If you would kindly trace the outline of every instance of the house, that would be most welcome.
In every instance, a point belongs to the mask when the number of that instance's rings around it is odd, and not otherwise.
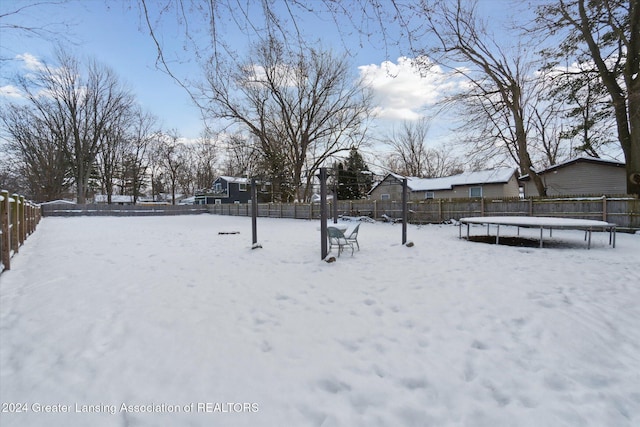
[[[50,205],[61,204],[76,205],[76,203],[77,202],[63,199],[58,199],[56,200],[49,201],[38,203],[41,205]]]
[[[196,192],[194,204],[216,204],[239,203],[249,203],[251,199],[251,179],[242,177],[220,176],[213,183],[212,188],[205,191]],[[258,182],[258,188],[257,192],[258,202],[268,202],[270,199],[270,183]]]
[[[407,177],[407,184],[409,191],[409,200],[416,201],[430,199],[477,198],[483,197],[488,198],[519,197],[519,187],[515,168],[498,168],[490,170],[468,172],[447,177],[435,178],[425,178]],[[390,173],[368,193],[371,200],[386,200],[397,201],[402,201],[402,181],[404,177],[396,174]]]
[[[247,203],[251,200],[250,181],[248,178],[241,177],[219,176],[213,183],[212,188],[202,192],[195,193],[195,204],[216,204],[239,203]]]
[[[590,195],[617,195],[626,194],[626,177],[625,164],[617,161],[582,156],[547,168],[539,173],[547,192],[547,196]],[[540,195],[529,176],[525,175],[519,178],[520,183],[527,197]]]
[[[184,198],[178,202],[178,205],[191,205],[195,204],[195,196],[192,196]]]
[[[111,203],[121,205],[133,205],[133,196],[129,195],[111,195]],[[94,196],[94,203],[99,204],[104,204],[108,203],[108,195],[98,194]]]

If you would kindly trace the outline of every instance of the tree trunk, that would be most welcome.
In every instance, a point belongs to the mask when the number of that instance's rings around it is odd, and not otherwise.
[[[640,76],[636,75],[634,80],[628,87],[629,92],[628,97],[629,125],[630,131],[628,137],[628,144],[623,143],[622,146],[624,151],[626,163],[627,185],[627,193],[640,196]]]

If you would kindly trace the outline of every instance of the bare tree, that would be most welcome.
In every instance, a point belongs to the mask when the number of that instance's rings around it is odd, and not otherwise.
[[[195,189],[201,190],[210,188],[216,177],[218,157],[218,146],[216,137],[209,132],[205,131],[200,137],[196,143],[194,148],[195,160],[195,175],[194,179]]]
[[[610,99],[611,110],[615,118],[618,140],[625,156],[627,179],[627,193],[632,194],[640,194],[640,0],[608,0],[596,1],[574,0],[556,0],[538,7],[537,20],[538,28],[547,34],[562,35],[565,40],[555,49],[551,49],[546,52],[550,62],[567,57],[574,57],[578,63],[585,64],[591,63],[593,72],[598,76]]]
[[[370,97],[368,91],[350,77],[346,58],[338,58],[328,52],[315,50],[297,53],[288,50],[277,40],[271,39],[254,47],[251,55],[240,68],[232,65],[222,74],[219,68],[208,70],[208,84],[205,89],[205,97],[210,100],[209,111],[212,117],[229,120],[243,127],[255,136],[265,168],[270,174],[275,186],[281,188],[283,199],[290,199],[295,195],[288,192],[292,189],[299,200],[309,198],[314,173],[328,158],[335,154],[360,144],[369,108]]]
[[[186,162],[183,143],[178,142],[179,136],[176,130],[172,130],[157,140],[156,150],[156,154],[159,165],[161,165],[163,172],[167,178],[170,187],[172,204],[175,205],[176,201],[176,190],[178,189],[179,181],[185,170],[186,166]]]
[[[24,168],[20,160],[10,152],[8,145],[0,145],[0,188],[6,189],[10,189],[15,192],[26,195],[30,200],[42,201],[42,199],[37,199],[34,195],[35,193],[29,183],[23,178],[27,175],[23,172]]]
[[[523,46],[516,46],[511,49],[501,46],[489,31],[487,25],[477,14],[476,3],[460,0],[450,1],[440,0],[423,4],[417,11],[426,21],[422,30],[436,37],[439,42],[431,48],[422,50],[423,54],[430,53],[435,62],[449,67],[465,79],[469,85],[469,91],[456,99],[464,98],[466,105],[475,102],[476,106],[473,111],[479,119],[484,111],[486,116],[479,125],[501,139],[501,145],[518,164],[523,174],[528,174],[538,190],[539,194],[545,195],[544,184],[535,172],[530,154],[527,130],[526,101],[526,86],[531,74],[531,63],[526,56],[520,53],[526,51]],[[415,42],[421,33],[411,31],[409,35]],[[498,126],[496,131],[485,125]],[[489,142],[495,144],[496,140]]]
[[[11,59],[17,54],[23,52],[17,52],[12,50],[11,37],[26,38],[35,38],[40,40],[49,42],[53,41],[70,43],[69,31],[70,23],[67,21],[56,22],[50,19],[46,12],[52,8],[60,7],[73,2],[73,0],[46,0],[40,1],[35,0],[22,2],[12,1],[3,2],[0,12],[0,33],[2,33],[3,42],[0,46],[0,63]],[[45,20],[31,18],[34,12],[39,12],[39,16],[45,16]]]
[[[57,56],[58,66],[44,65],[31,75],[20,79],[20,85],[29,103],[41,119],[55,135],[56,140],[62,144],[62,149],[70,163],[75,183],[78,203],[85,203],[87,187],[97,155],[100,150],[103,136],[111,129],[118,126],[120,116],[125,113],[133,101],[133,97],[119,82],[115,74],[108,68],[92,60],[84,70],[77,58],[60,51]]]
[[[24,105],[9,104],[0,111],[0,118],[3,128],[7,135],[7,157],[11,156],[19,167],[19,171],[25,182],[27,194],[37,201],[43,201],[61,199],[72,183],[69,164],[66,157],[60,147],[65,141],[66,135],[63,129],[51,129],[52,123],[45,120],[35,111],[28,106]],[[18,192],[18,187],[13,189]]]
[[[427,136],[431,121],[425,117],[416,122],[405,121],[400,131],[393,131],[386,141],[393,151],[386,160],[388,168],[402,175],[407,176],[429,178],[447,176],[462,170],[462,165],[458,158],[452,153],[452,149],[444,146],[434,147],[429,147],[427,143]]]
[[[572,138],[567,138],[568,130],[571,125],[566,121],[567,103],[557,99],[553,79],[544,74],[539,74],[527,104],[528,111],[527,116],[529,121],[528,126],[528,132],[532,155],[536,163],[546,168],[567,159],[576,152],[583,152],[586,150],[576,149],[571,147]]]
[[[121,188],[133,197],[133,203],[136,203],[146,182],[146,177],[149,166],[149,158],[148,154],[151,150],[151,146],[153,141],[158,139],[159,133],[157,129],[157,119],[152,115],[137,107],[133,109],[130,125],[128,130],[126,143],[123,148],[123,153],[121,182]]]
[[[562,122],[563,128],[558,138],[570,142],[572,152],[583,153],[598,159],[617,139],[609,130],[615,127],[615,122],[606,90],[600,81],[591,64],[573,64],[572,66],[554,67],[547,71],[548,79],[551,86],[544,91],[548,100],[553,106]]]
[[[428,151],[426,144],[427,134],[430,126],[430,122],[426,117],[415,123],[405,121],[400,131],[393,130],[390,136],[386,138],[386,143],[392,149],[391,160],[396,166],[395,171],[406,176],[421,177],[425,177],[427,173]]]
[[[224,174],[231,176],[254,176],[265,175],[258,169],[259,157],[257,142],[254,136],[238,133],[227,135],[225,155],[226,160],[224,168]]]
[[[127,124],[124,122],[129,119],[128,114],[121,114],[115,123],[103,132],[100,138],[100,147],[96,157],[96,167],[98,168],[102,192],[107,195],[107,203],[111,205],[117,178],[121,175],[121,169],[123,161],[124,147],[126,143],[126,138]]]

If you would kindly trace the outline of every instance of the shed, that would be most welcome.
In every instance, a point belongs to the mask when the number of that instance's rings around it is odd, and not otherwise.
[[[626,194],[626,175],[625,164],[619,161],[582,156],[552,166],[538,173],[546,188],[547,196],[605,195],[617,195]],[[537,189],[527,174],[518,179],[527,197],[539,195]]]

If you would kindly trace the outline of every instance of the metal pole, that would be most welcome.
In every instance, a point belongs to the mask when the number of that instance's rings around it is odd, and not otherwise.
[[[407,238],[407,232],[408,210],[408,181],[405,176],[402,183],[402,203],[403,207],[402,216],[402,245],[406,244]]]
[[[252,216],[252,247],[257,247],[257,216],[258,212],[257,197],[257,189],[256,182],[255,178],[251,178],[251,200],[252,204],[251,208]]]
[[[320,174],[319,176],[321,184],[321,188],[320,193],[321,193],[320,204],[321,230],[321,259],[325,259],[328,255],[327,240],[327,207],[326,205],[327,199],[326,195],[327,191],[326,187],[327,173],[327,168],[320,168]]]
[[[334,186],[333,189],[333,223],[337,225],[338,211],[338,197],[337,186]]]

